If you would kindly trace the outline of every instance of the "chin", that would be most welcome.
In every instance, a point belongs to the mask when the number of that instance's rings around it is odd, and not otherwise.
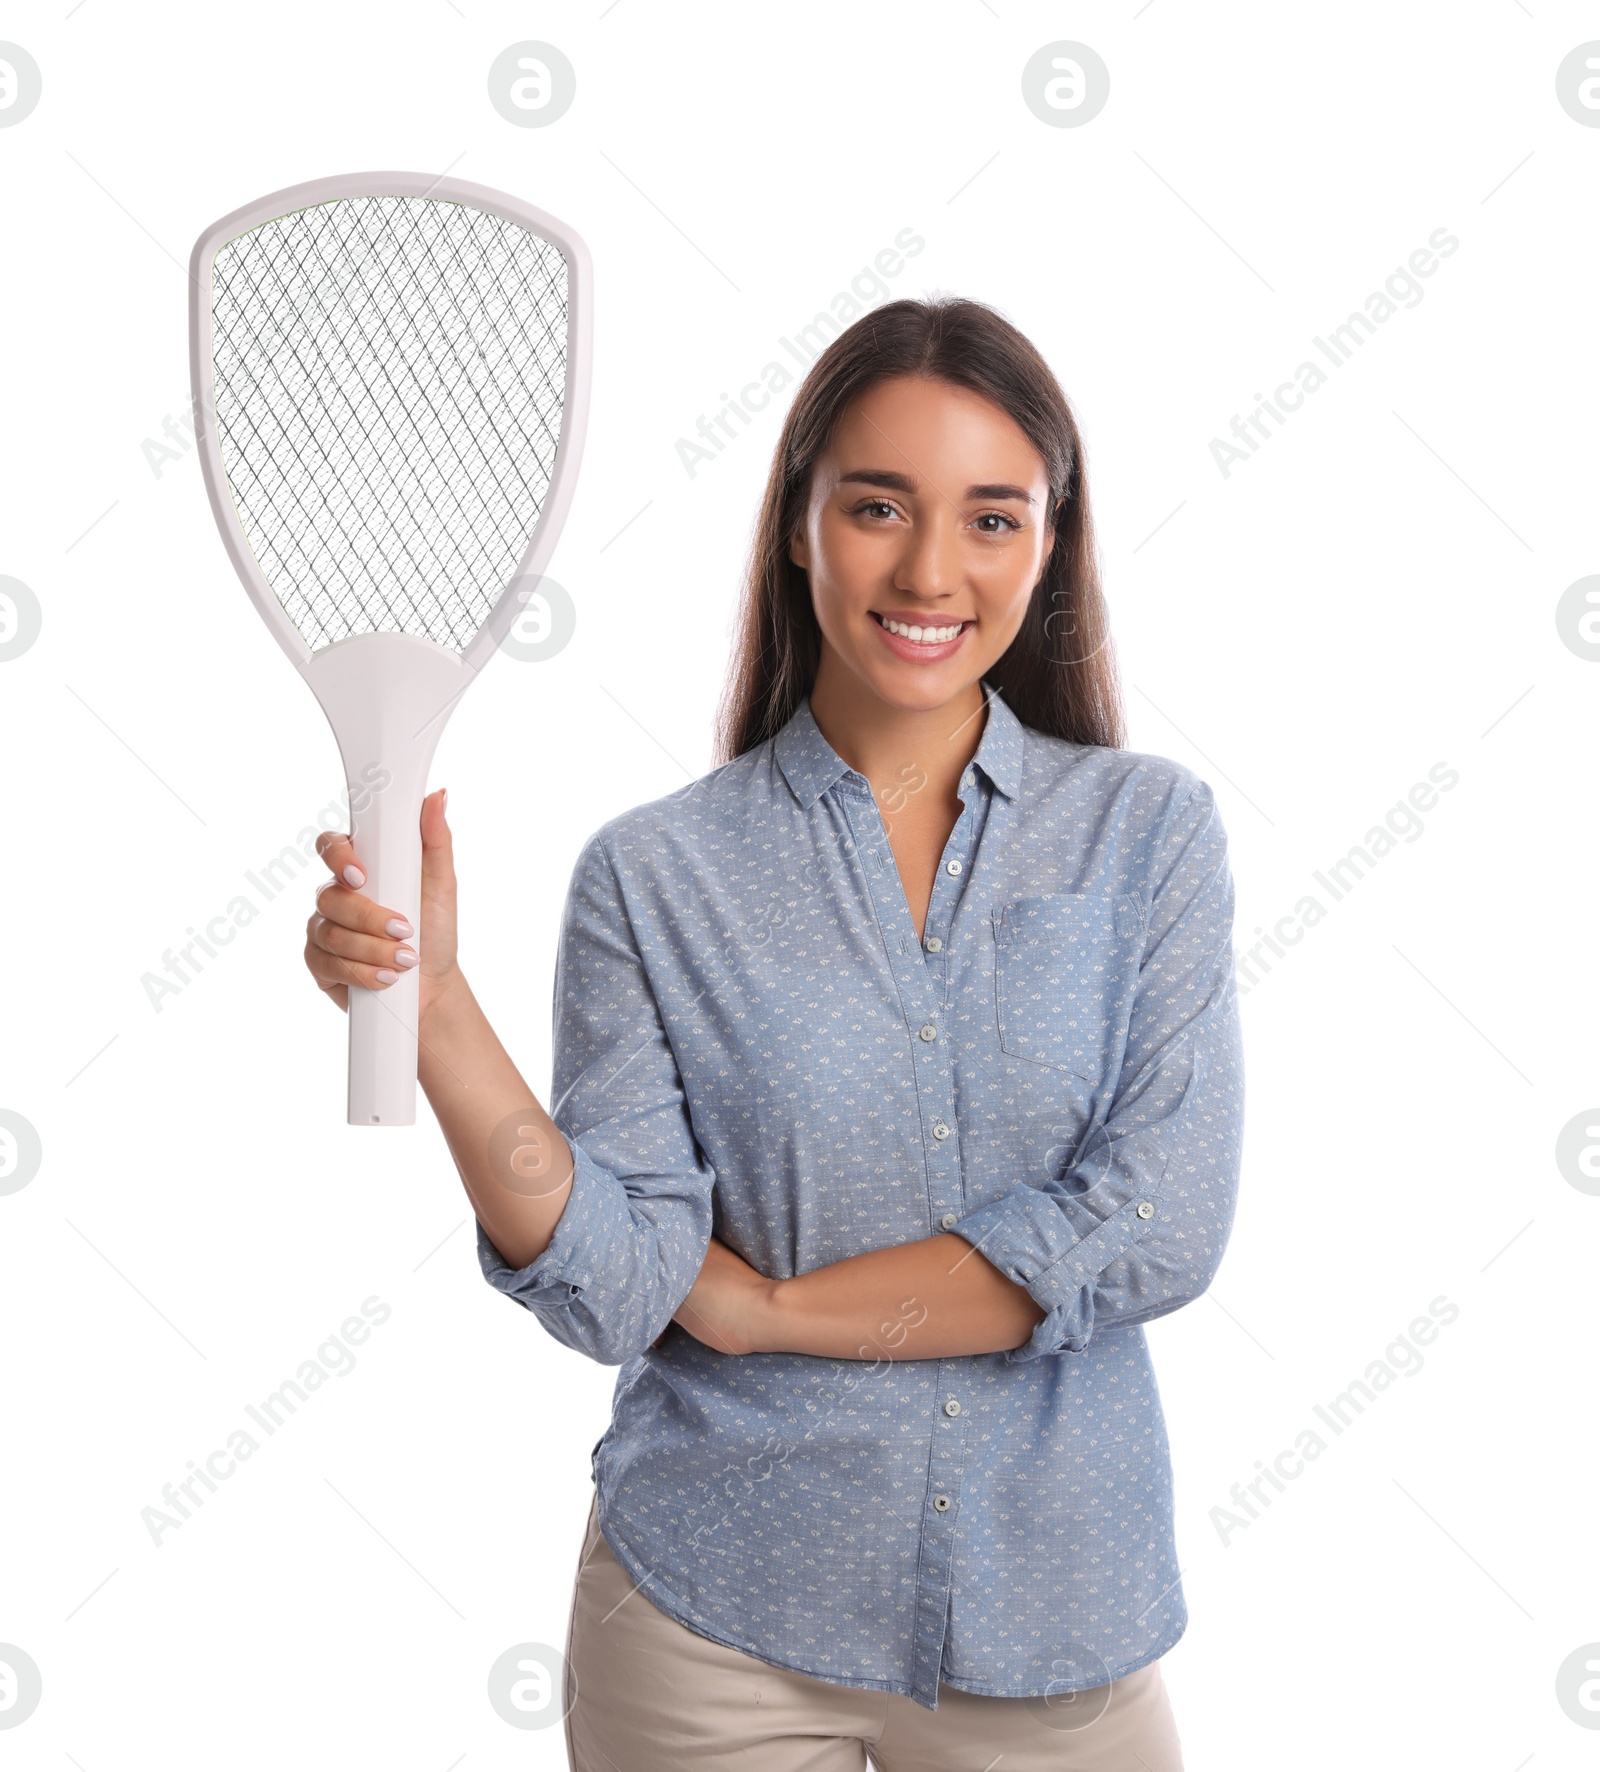
[[[968,692],[982,677],[983,671],[974,672],[969,663],[964,660],[959,668],[940,669],[913,665],[877,669],[865,674],[866,680],[881,701],[904,712],[929,712],[947,704]]]

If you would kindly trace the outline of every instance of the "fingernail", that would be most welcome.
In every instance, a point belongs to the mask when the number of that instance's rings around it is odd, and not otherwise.
[[[377,982],[382,985],[391,985],[398,981],[400,974],[390,969],[378,969],[375,974]]]
[[[341,877],[347,885],[354,889],[358,889],[365,884],[366,877],[363,871],[353,864],[349,864],[342,871]]]
[[[409,968],[415,966],[418,958],[415,952],[408,947],[402,946],[397,948],[394,956],[396,965],[402,968]]]
[[[441,812],[447,810],[448,796],[448,789],[441,790]]]
[[[413,926],[402,918],[390,918],[385,925],[386,933],[393,938],[402,939],[414,934]]]

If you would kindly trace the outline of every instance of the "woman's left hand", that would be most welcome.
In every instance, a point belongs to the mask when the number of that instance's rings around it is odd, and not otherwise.
[[[713,1236],[697,1280],[673,1319],[699,1341],[718,1352],[736,1354],[774,1351],[768,1343],[769,1317],[777,1282],[766,1278]]]

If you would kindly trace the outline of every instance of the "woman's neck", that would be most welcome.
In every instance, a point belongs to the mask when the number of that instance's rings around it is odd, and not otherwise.
[[[810,697],[812,715],[824,738],[845,762],[865,777],[878,795],[931,788],[936,804],[952,801],[961,773],[977,749],[987,720],[987,698],[977,681],[948,703],[929,710],[906,710],[883,702],[833,658],[825,646]]]

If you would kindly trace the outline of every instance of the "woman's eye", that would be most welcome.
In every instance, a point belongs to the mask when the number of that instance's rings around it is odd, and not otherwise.
[[[1019,530],[1024,526],[1008,514],[1000,512],[987,512],[974,519],[974,525],[982,534],[994,536]],[[886,522],[900,516],[897,507],[887,500],[867,499],[852,508],[852,514]]]

